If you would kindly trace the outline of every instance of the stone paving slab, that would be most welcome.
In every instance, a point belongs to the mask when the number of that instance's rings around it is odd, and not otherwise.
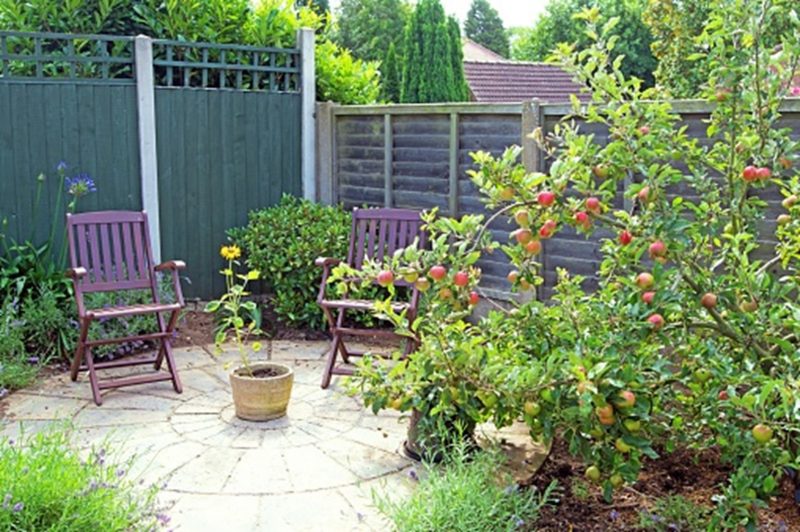
[[[238,354],[228,349],[216,360],[206,349],[176,349],[176,358],[185,392],[176,395],[168,381],[104,392],[104,405],[95,407],[85,375],[73,384],[65,374],[51,377],[33,387],[10,395],[5,402],[0,435],[18,437],[20,431],[35,432],[68,420],[74,424],[76,442],[84,449],[105,444],[114,445],[124,457],[135,456],[130,474],[134,479],[162,486],[160,497],[174,529],[192,531],[221,530],[229,531],[274,530],[300,531],[379,530],[388,526],[372,504],[372,491],[389,485],[394,492],[408,493],[406,470],[412,463],[398,452],[405,436],[405,423],[396,414],[374,416],[334,384],[327,390],[319,389],[323,355],[328,345],[323,342],[275,341],[273,357],[294,367],[295,383],[287,417],[263,423],[245,422],[235,417],[224,362],[235,362]]]

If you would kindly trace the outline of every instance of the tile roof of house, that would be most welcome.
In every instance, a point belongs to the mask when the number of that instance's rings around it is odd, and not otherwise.
[[[541,63],[507,61],[464,61],[465,76],[474,100],[478,102],[516,103],[537,98],[546,103],[562,103],[569,102],[569,94],[580,94],[580,86],[572,80],[571,76],[557,65]],[[580,99],[587,99],[585,93]]]
[[[463,38],[463,53],[464,61],[491,61],[502,62],[507,61],[504,57],[476,42],[468,38]]]

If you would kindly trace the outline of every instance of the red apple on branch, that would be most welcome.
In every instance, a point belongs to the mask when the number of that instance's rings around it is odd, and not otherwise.
[[[585,205],[587,210],[591,212],[596,214],[600,212],[601,208],[601,204],[600,200],[596,197],[590,197],[586,199]]]
[[[378,284],[384,287],[387,287],[393,284],[394,280],[394,274],[388,270],[384,270],[379,272],[377,276],[377,280]]]
[[[466,287],[469,282],[469,277],[467,273],[468,272],[460,271],[454,275],[454,284],[459,287]]]
[[[642,272],[637,276],[636,281],[637,286],[642,289],[645,290],[653,286],[654,282],[654,278],[653,275],[647,272]]]
[[[537,198],[537,202],[542,206],[546,207],[550,206],[554,203],[556,198],[555,193],[548,191],[543,191],[538,194]]]
[[[623,246],[627,246],[632,241],[633,237],[631,233],[627,230],[624,230],[619,233],[619,241]]]
[[[709,292],[704,294],[701,298],[701,305],[707,309],[712,309],[716,307],[717,303],[717,296],[713,293]]]
[[[429,276],[435,281],[439,281],[443,279],[446,275],[447,271],[445,267],[441,265],[437,265],[432,267],[429,271]]]
[[[663,326],[665,322],[664,318],[659,314],[656,313],[650,316],[647,320],[655,331],[660,330]]]
[[[649,291],[642,293],[641,298],[643,302],[649,305],[653,303],[656,293],[653,291]]]

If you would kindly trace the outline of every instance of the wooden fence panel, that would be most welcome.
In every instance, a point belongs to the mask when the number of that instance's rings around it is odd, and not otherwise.
[[[94,179],[98,191],[79,199],[78,209],[82,211],[105,209],[141,209],[138,150],[136,95],[134,85],[91,83],[49,83],[31,79],[0,83],[0,146],[0,220],[7,219],[7,227],[0,230],[9,238],[22,241],[30,239],[40,244],[47,239],[51,221],[54,217],[60,225],[63,221],[67,196],[58,202],[59,188],[64,193],[64,183],[59,180],[56,166],[62,161],[68,164],[67,176],[85,173]],[[41,204],[35,212],[37,178],[40,174],[44,176]],[[55,232],[60,247],[61,230]]]
[[[217,251],[226,241],[226,229],[246,225],[248,212],[275,204],[284,193],[301,195],[300,160],[300,95],[232,90],[207,90],[192,88],[156,88],[156,103],[162,254],[164,259],[181,258],[187,262],[186,275],[191,282],[186,289],[187,297],[209,297],[224,291],[223,280],[218,272],[223,264]]]

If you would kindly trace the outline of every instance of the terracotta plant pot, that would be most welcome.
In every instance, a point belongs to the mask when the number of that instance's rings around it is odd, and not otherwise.
[[[236,416],[241,419],[251,421],[266,421],[285,416],[293,382],[293,370],[286,365],[270,362],[259,362],[251,365],[254,376],[249,376],[247,370],[243,367],[236,368],[230,375],[231,384]]]

